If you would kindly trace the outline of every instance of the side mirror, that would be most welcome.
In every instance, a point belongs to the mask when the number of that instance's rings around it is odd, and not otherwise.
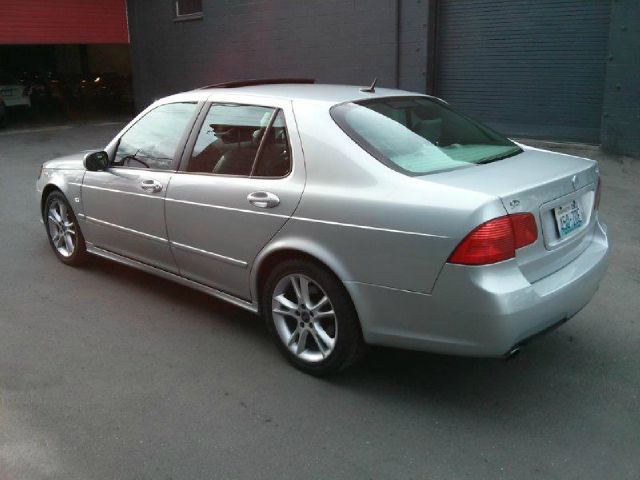
[[[108,155],[105,151],[97,151],[85,155],[84,160],[84,164],[85,168],[89,171],[101,171],[107,169],[109,160]]]

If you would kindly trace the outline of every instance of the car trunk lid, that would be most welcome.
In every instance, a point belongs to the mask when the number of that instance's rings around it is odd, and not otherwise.
[[[523,146],[523,152],[512,157],[490,163],[452,171],[418,177],[426,181],[439,183],[499,197],[507,213],[530,212],[535,216],[538,227],[538,238],[536,242],[517,251],[516,259],[525,277],[532,282],[551,274],[577,257],[589,244],[595,223],[593,211],[597,175],[597,162],[587,159]],[[576,228],[568,232],[575,221]]]

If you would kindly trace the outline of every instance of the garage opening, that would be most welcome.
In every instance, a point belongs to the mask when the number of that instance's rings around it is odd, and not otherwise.
[[[26,0],[4,4],[0,21],[0,125],[16,127],[75,121],[125,118],[134,112],[128,27],[124,0],[103,0],[99,2],[84,0],[67,0],[56,2],[45,0]]]
[[[97,119],[112,119],[129,116],[133,111],[133,100],[129,46],[116,44],[98,45],[68,45],[22,45],[0,46],[0,96],[6,108],[5,123],[11,126],[57,123],[67,121],[83,121]]]
[[[599,143],[611,4],[605,1],[561,2],[554,0],[542,0],[535,2],[506,2],[502,0],[480,0],[472,2],[441,0],[438,5],[436,93],[457,108],[507,134],[517,136]]]

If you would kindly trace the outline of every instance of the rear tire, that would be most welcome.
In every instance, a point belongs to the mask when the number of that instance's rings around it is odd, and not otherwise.
[[[303,372],[317,376],[324,376],[333,374],[349,366],[361,357],[365,347],[357,314],[348,293],[342,283],[333,273],[314,263],[303,260],[288,260],[279,265],[269,274],[264,287],[261,302],[261,307],[268,329],[280,351],[291,364]]]
[[[49,194],[45,202],[43,213],[43,219],[50,245],[58,259],[67,265],[74,266],[82,265],[87,259],[86,244],[77,219],[70,205],[62,192],[55,190]]]

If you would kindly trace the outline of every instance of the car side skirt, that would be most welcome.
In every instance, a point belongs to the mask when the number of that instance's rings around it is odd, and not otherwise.
[[[164,278],[194,289],[254,313],[258,313],[258,307],[257,305],[227,293],[178,275],[166,271],[138,261],[98,247],[88,242],[86,243],[87,252],[100,257]]]

